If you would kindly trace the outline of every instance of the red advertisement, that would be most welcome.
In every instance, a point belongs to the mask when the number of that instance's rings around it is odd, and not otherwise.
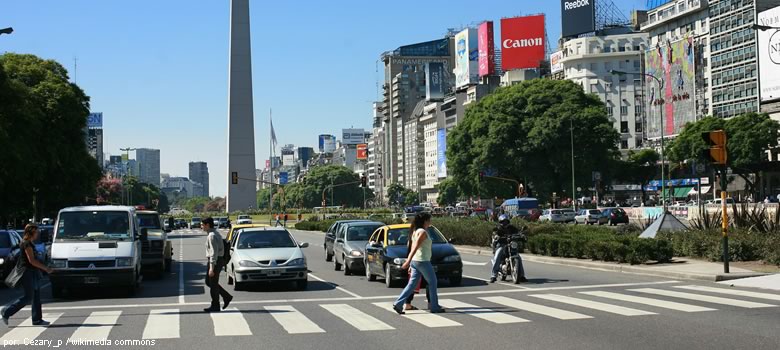
[[[268,169],[270,168],[270,160],[265,160],[265,168]]]
[[[367,144],[357,144],[357,159],[360,160],[367,160],[368,156]]]
[[[502,69],[506,71],[514,69],[535,68],[539,68],[540,64],[545,58],[545,19],[544,15],[536,15],[532,16],[527,16],[501,19],[501,37],[502,59]]]
[[[478,30],[478,55],[479,77],[495,74],[495,47],[494,42],[493,21],[486,21],[479,25]]]

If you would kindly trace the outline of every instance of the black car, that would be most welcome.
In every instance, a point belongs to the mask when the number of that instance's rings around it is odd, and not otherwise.
[[[608,224],[611,226],[616,225],[620,223],[627,224],[629,223],[629,219],[627,213],[621,208],[606,208],[602,210],[602,215],[608,219]]]
[[[343,268],[345,276],[356,272],[364,270],[364,260],[365,248],[372,234],[379,228],[385,225],[383,222],[375,222],[367,221],[365,222],[351,222],[342,224],[336,232],[334,245],[333,249],[334,253],[333,257],[334,267],[336,271]]]
[[[176,219],[174,225],[176,230],[177,229],[185,229],[187,228],[187,224],[186,220],[182,219]]]
[[[367,220],[340,220],[333,223],[330,227],[325,233],[324,244],[323,244],[325,252],[325,261],[329,262],[333,259],[334,252],[335,234],[342,224],[353,222],[370,222]]]
[[[6,262],[5,259],[11,252],[13,248],[18,246],[21,241],[21,236],[16,231],[12,230],[0,230],[0,278],[5,278],[14,266],[11,262]]]
[[[409,224],[381,226],[371,236],[365,250],[365,272],[367,280],[373,281],[378,277],[383,277],[388,288],[395,286],[398,282],[408,280],[408,272],[401,269],[401,265],[405,262],[408,252],[407,242],[410,228]],[[445,239],[441,232],[435,226],[430,226],[427,231],[429,236],[432,240],[432,254],[431,261],[438,277],[448,279],[451,286],[459,286],[462,281],[462,269],[463,265],[459,253],[449,241]]]

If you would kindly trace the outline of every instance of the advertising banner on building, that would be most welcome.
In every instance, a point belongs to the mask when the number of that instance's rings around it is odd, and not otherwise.
[[[596,27],[595,14],[595,0],[561,0],[561,6],[562,36],[567,37],[576,36],[581,34],[595,31]]]
[[[563,63],[562,65],[561,61],[563,58],[563,51],[555,51],[557,52],[553,52],[550,56],[551,72],[553,74],[562,71],[564,68]]]
[[[97,112],[95,113],[91,113],[88,115],[87,122],[87,127],[90,128],[102,128],[103,113],[101,112]]]
[[[284,185],[288,183],[288,173],[286,172],[280,172],[279,175],[279,183],[280,185]]]
[[[680,133],[685,124],[696,121],[696,110],[694,94],[695,90],[694,84],[695,80],[694,53],[693,37],[689,36],[684,39],[673,42],[667,42],[648,50],[645,54],[645,61],[646,73],[652,77],[645,77],[646,94],[647,134],[648,138],[661,138],[661,126],[666,137],[673,136]],[[659,85],[652,76],[664,82],[662,91],[658,91]]]
[[[270,161],[270,159],[266,159],[268,160],[265,160],[265,169],[269,169],[271,164]]]
[[[515,69],[519,69],[540,68],[540,62],[545,59],[545,19],[544,15],[535,15],[533,16],[527,16],[501,19],[501,28],[502,70],[507,71]]]
[[[440,178],[447,178],[446,155],[446,131],[443,127],[437,130],[437,176]]]
[[[368,145],[364,143],[362,144],[358,144],[356,147],[357,150],[356,155],[356,159],[359,160],[367,160],[368,158]]]
[[[478,30],[478,71],[480,77],[495,74],[495,49],[494,40],[493,21],[486,21],[479,25]]]
[[[455,38],[456,50],[455,74],[456,82],[456,87],[460,87],[472,84],[476,84],[478,81],[478,44],[477,31],[473,28],[468,28],[456,34]]]
[[[774,29],[768,30],[758,30],[758,54],[760,94],[760,98],[762,102],[780,99],[780,30]],[[757,23],[760,25],[776,27],[780,26],[780,7],[776,7],[769,10],[764,11],[758,14]]]
[[[286,155],[282,155],[282,165],[287,166],[293,166],[295,165],[295,161],[294,154],[284,154]]]
[[[364,129],[342,129],[342,145],[354,145],[366,142],[365,141],[365,134]]]
[[[321,134],[323,135],[319,135],[319,153],[334,153],[336,146],[336,140],[335,136],[326,134]]]
[[[430,62],[425,64],[426,84],[426,99],[427,101],[443,99],[445,91],[444,90],[444,64],[440,62]]]

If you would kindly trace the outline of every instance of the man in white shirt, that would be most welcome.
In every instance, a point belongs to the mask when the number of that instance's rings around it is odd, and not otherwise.
[[[214,226],[214,221],[212,217],[208,217],[202,221],[202,230],[208,233],[206,242],[207,262],[207,266],[206,285],[210,288],[211,302],[211,306],[203,310],[206,312],[220,312],[220,295],[224,302],[223,309],[227,308],[230,302],[233,298],[230,294],[219,285],[219,276],[226,262],[223,259],[225,249],[222,237]]]

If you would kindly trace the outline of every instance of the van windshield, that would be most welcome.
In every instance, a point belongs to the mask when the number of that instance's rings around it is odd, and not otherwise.
[[[139,228],[145,228],[160,229],[161,227],[158,214],[138,214],[139,224]]]
[[[59,240],[123,240],[131,238],[128,212],[118,211],[85,211],[81,212],[67,212],[61,213],[59,218],[56,237]]]

